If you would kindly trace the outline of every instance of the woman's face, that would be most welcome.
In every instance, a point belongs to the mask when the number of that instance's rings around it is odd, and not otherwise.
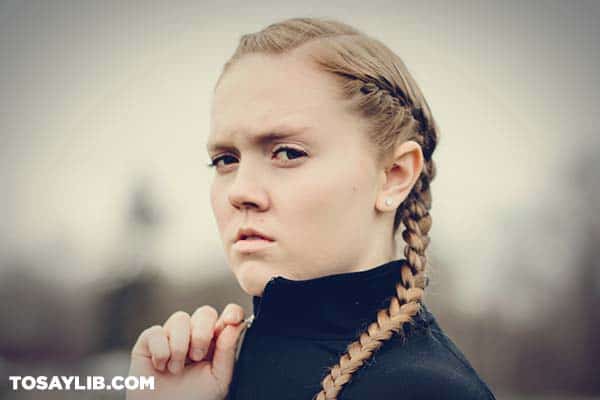
[[[248,294],[260,296],[268,280],[276,275],[292,279],[304,279],[364,269],[386,261],[390,257],[382,252],[385,235],[389,238],[391,232],[383,231],[376,222],[377,211],[375,207],[380,175],[375,158],[374,147],[367,139],[365,122],[344,108],[344,103],[335,97],[336,86],[331,77],[315,69],[306,58],[298,55],[272,56],[253,54],[242,58],[223,76],[215,93],[211,111],[211,129],[207,147],[210,157],[216,164],[211,190],[211,203],[228,261],[241,286]],[[252,228],[273,239],[271,242],[235,243],[240,228]],[[286,135],[266,137],[266,134]]]

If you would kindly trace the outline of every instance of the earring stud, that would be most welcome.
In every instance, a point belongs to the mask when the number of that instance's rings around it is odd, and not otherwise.
[[[385,198],[385,204],[386,206],[390,206],[394,203],[393,202],[391,198],[387,198],[386,200]]]

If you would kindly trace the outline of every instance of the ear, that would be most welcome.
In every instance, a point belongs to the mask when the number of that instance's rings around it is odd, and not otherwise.
[[[376,208],[382,212],[386,212],[395,211],[408,195],[417,181],[422,171],[424,164],[424,158],[420,145],[414,141],[406,141],[397,146],[387,161],[383,163],[383,169],[380,173],[382,183],[377,195],[376,204]]]

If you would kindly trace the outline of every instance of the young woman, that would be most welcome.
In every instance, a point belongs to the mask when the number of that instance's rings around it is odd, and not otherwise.
[[[256,33],[244,35],[216,84],[211,113],[211,129],[207,147],[215,172],[211,190],[211,202],[228,262],[242,289],[253,297],[253,315],[245,320],[244,311],[238,304],[229,304],[220,316],[212,306],[201,306],[191,315],[178,311],[162,325],[156,325],[142,332],[132,351],[130,375],[155,375],[156,391],[128,392],[128,398],[221,400],[254,399],[494,399],[494,395],[453,342],[444,333],[423,301],[428,282],[426,253],[432,221],[430,184],[436,173],[432,155],[440,137],[428,104],[400,58],[382,43],[339,21],[316,18],[295,18],[275,23]],[[404,258],[397,258],[396,233],[403,225]]]

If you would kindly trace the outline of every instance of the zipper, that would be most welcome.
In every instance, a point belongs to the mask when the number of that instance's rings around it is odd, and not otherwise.
[[[274,281],[278,279],[278,277],[271,277],[267,283],[266,284],[263,290],[263,294],[260,301],[261,303],[257,314],[252,316],[252,320],[250,323],[256,318],[258,318],[261,312],[262,308],[262,304],[270,286],[274,283]]]
[[[236,362],[238,360],[247,331],[251,327],[253,322],[259,315],[262,308],[263,307],[259,307],[258,313],[255,315],[253,314],[247,318],[246,318],[244,322],[246,326],[242,331],[238,340],[235,358]],[[273,284],[273,282],[279,277],[271,277],[265,286],[261,300],[261,304],[269,286]]]
[[[247,318],[245,322],[246,324],[246,329],[250,328],[251,327],[255,317],[254,314]]]
[[[254,315],[252,315],[246,319],[245,322],[246,325],[243,330],[240,334],[240,336],[238,339],[236,351],[235,356],[235,363],[238,360],[246,334],[247,330],[251,326],[254,319]]]

